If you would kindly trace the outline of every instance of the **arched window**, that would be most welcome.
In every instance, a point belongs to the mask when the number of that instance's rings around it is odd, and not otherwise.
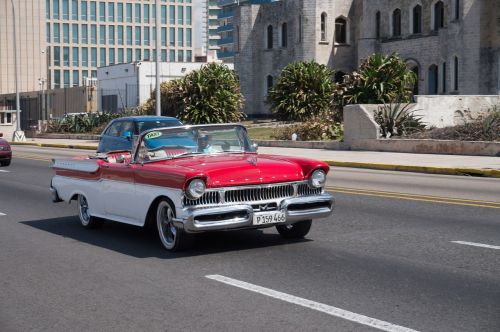
[[[285,21],[281,26],[281,47],[286,48],[287,46],[287,37],[288,39],[287,32],[287,24]]]
[[[437,30],[444,27],[444,5],[442,1],[439,1],[435,3],[434,8],[434,25],[433,30]]]
[[[453,89],[454,91],[458,91],[458,85],[459,71],[459,67],[458,58],[456,55],[454,58],[454,62],[453,66],[454,68],[453,72],[454,74],[453,79]]]
[[[326,41],[327,39],[327,14],[323,12],[321,15],[321,41]]]
[[[401,36],[401,11],[398,7],[398,9],[395,9],[392,14],[392,35],[393,37],[397,37]]]
[[[419,68],[417,64],[410,69],[415,75],[415,82],[412,93],[414,94],[412,95],[418,95],[419,93]]]
[[[346,44],[347,42],[347,22],[345,18],[341,17],[340,17],[335,20],[335,42],[339,44]]]
[[[267,28],[267,41],[266,46],[267,44],[267,49],[272,49],[273,47],[273,29],[272,25],[269,25]]]
[[[436,95],[438,92],[438,66],[433,64],[429,67],[428,72],[428,94],[431,95]]]
[[[381,35],[381,15],[380,11],[377,11],[376,16],[375,25],[375,29],[376,39],[380,39]]]
[[[422,32],[422,7],[421,5],[417,5],[413,8],[412,15],[412,30],[413,34],[418,34]]]
[[[269,91],[273,86],[273,77],[270,75],[268,75],[266,79],[266,91],[269,92]]]

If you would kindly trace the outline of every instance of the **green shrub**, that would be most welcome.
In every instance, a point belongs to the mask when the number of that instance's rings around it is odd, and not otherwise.
[[[196,70],[179,79],[161,83],[161,99],[162,115],[174,116],[186,123],[196,124],[207,123],[216,123],[237,122],[242,120],[245,116],[241,111],[243,104],[243,97],[240,91],[240,87],[238,79],[234,71],[223,64],[211,63],[203,66],[200,70]],[[156,102],[155,97],[155,91],[153,91],[149,100],[138,108],[143,112],[148,113],[154,113]]]
[[[335,85],[333,81],[333,76],[334,72],[326,66],[312,61],[310,62],[298,62],[292,63],[286,66],[281,73],[276,84],[269,90],[267,102],[270,104],[272,112],[276,113],[278,119],[286,121],[303,121],[332,111],[332,97]]]
[[[48,121],[48,125],[47,132],[58,133],[99,133],[107,123],[113,119],[121,116],[128,115],[125,113],[85,113],[81,114],[67,116],[61,119],[53,119]]]
[[[421,117],[414,114],[414,111],[410,110],[411,104],[395,103],[380,105],[378,110],[374,112],[374,119],[378,124],[380,128],[380,134],[384,137],[388,138],[392,136],[405,136],[423,130],[426,126],[421,122]]]
[[[314,118],[310,120],[299,124],[277,128],[275,134],[271,135],[273,139],[282,140],[291,140],[294,133],[297,134],[297,139],[303,141],[335,140],[343,140],[343,124],[324,118]]]
[[[393,54],[385,56],[378,54],[373,54],[362,62],[358,70],[349,75],[345,75],[342,83],[338,84],[334,96],[336,105],[340,107],[350,104],[375,104],[388,103],[397,100],[404,102],[408,102],[416,82],[416,75],[408,68],[406,64],[397,54]]]

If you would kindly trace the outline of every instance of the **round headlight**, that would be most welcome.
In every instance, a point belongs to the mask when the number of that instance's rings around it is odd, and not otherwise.
[[[319,169],[313,172],[310,177],[310,185],[314,188],[319,188],[323,186],[324,186],[326,180],[326,176],[324,171]]]
[[[206,188],[204,181],[200,179],[193,179],[189,184],[186,190],[186,195],[191,199],[197,199],[201,197],[204,193]]]

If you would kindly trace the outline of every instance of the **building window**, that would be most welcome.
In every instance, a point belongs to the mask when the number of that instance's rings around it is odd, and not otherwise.
[[[455,5],[454,3],[455,9],[454,7],[455,11],[455,20],[459,20],[460,18],[460,2],[459,0],[455,0]]]
[[[73,66],[79,67],[79,51],[78,47],[73,47],[72,50],[72,60]]]
[[[436,95],[438,92],[438,66],[433,64],[429,67],[428,72],[428,94],[431,95]]]
[[[61,83],[60,70],[54,70],[54,88],[58,89],[59,87],[60,89]]]
[[[186,25],[191,25],[192,23],[192,8],[191,6],[187,6],[186,9]]]
[[[93,21],[97,21],[97,5],[95,1],[91,1],[93,2],[90,2],[90,20]]]
[[[395,9],[392,14],[392,35],[393,37],[397,37],[401,36],[401,11],[398,7],[398,9]]]
[[[94,24],[92,24],[91,27],[91,42],[92,44],[96,44],[97,42],[97,26]]]
[[[115,49],[111,48],[108,50],[109,54],[108,52],[109,60],[109,65],[111,65],[115,64]]]
[[[167,24],[167,6],[162,5],[161,8],[161,24]]]
[[[135,23],[141,23],[141,5],[139,4],[135,4],[134,11]]]
[[[62,16],[63,20],[68,20],[69,18],[69,0],[62,0]]]
[[[60,66],[60,47],[57,46],[53,48],[53,65],[56,66]]]
[[[100,2],[99,5],[99,17],[101,22],[105,22],[106,21],[105,6],[106,4],[104,2]]]
[[[127,48],[126,55],[127,53],[127,62],[129,63],[133,61],[133,50],[131,48]]]
[[[117,29],[117,38],[119,46],[124,44],[124,31],[123,26],[118,26]]]
[[[0,123],[1,125],[5,125],[12,124],[12,113],[10,112],[1,112],[0,115]]]
[[[458,91],[458,85],[459,71],[459,67],[458,58],[456,55],[454,58],[454,72],[453,89],[454,91]]]
[[[53,38],[54,43],[59,43],[60,41],[60,27],[59,23],[54,23],[53,26],[54,33]]]
[[[169,28],[169,46],[175,46],[175,28]],[[172,61],[174,61],[173,59]]]
[[[114,3],[108,3],[108,21],[114,22],[115,18],[114,7]]]
[[[161,46],[162,46],[166,47],[167,45],[167,28],[163,27],[161,29]]]
[[[63,43],[69,43],[70,39],[69,34],[69,24],[65,23],[61,26],[63,26]]]
[[[144,23],[149,23],[150,11],[150,6],[148,4],[144,4],[143,11],[143,19]]]
[[[417,34],[422,33],[422,7],[421,5],[417,5],[413,8],[412,15],[412,30],[413,34]]]
[[[108,41],[110,45],[114,45],[115,43],[115,26],[110,26],[112,25],[108,26]]]
[[[119,48],[118,51],[117,57],[118,56],[117,62],[120,63],[124,63],[124,50],[123,48]]]
[[[102,67],[106,65],[106,49],[104,48],[100,48],[100,58],[99,63],[100,61],[100,66]]]
[[[273,47],[273,29],[272,25],[269,25],[267,28],[267,34],[266,43],[267,49],[272,49]]]
[[[79,29],[78,24],[72,24],[72,42],[78,44],[79,42]]]
[[[444,5],[442,1],[438,1],[434,6],[434,30],[437,30],[444,27]]]
[[[59,0],[53,0],[53,19],[59,19]]]
[[[381,36],[381,15],[380,11],[377,11],[376,15],[375,24],[375,33],[377,41]]]
[[[46,13],[46,19],[50,19],[50,0],[46,0],[46,7],[45,5]]]
[[[177,21],[179,22],[176,22],[180,25],[184,24],[184,23],[183,6],[179,6],[177,7],[178,11],[178,17]]]
[[[70,51],[69,47],[63,47],[63,65],[66,66],[70,66]]]
[[[135,28],[135,45],[140,46],[141,44],[141,28],[137,26]]]
[[[181,50],[179,50],[178,53],[178,62],[183,62],[184,60],[184,52]]]
[[[82,66],[84,67],[88,67],[88,48],[84,47],[81,49],[82,55]]]
[[[175,24],[175,7],[174,5],[170,5],[169,8],[169,23],[171,24]]]
[[[191,28],[187,28],[186,31],[186,47],[192,47],[192,30]]]
[[[143,39],[144,37],[143,42],[144,44],[149,46],[150,44],[150,32],[149,27],[144,27],[143,33],[144,33]]]
[[[169,50],[169,61],[171,62],[175,62],[175,50]]]
[[[341,44],[346,44],[347,42],[347,22],[345,18],[341,17],[340,17],[335,20],[335,39],[336,43]]]
[[[272,88],[273,86],[273,77],[270,75],[268,75],[266,79],[266,90],[267,94]]]
[[[77,70],[73,70],[73,73],[72,86],[75,87],[79,85],[79,71]]]
[[[320,25],[321,31],[321,41],[327,41],[327,14],[323,12],[321,15],[321,27]]]
[[[86,1],[82,1],[81,4],[81,11],[80,16],[81,14],[81,20],[86,21],[87,19],[87,3]]]
[[[83,24],[81,28],[81,34],[82,36],[81,40],[83,44],[87,44],[88,42],[88,33],[87,24]]]
[[[287,24],[285,21],[281,26],[281,47],[286,48],[287,46]]]
[[[442,86],[442,93],[445,94],[447,90],[446,80],[447,70],[446,62],[443,62],[442,67],[442,80],[441,78]]]
[[[91,66],[93,67],[97,67],[97,49],[96,47],[92,47],[91,50]]]
[[[74,20],[78,20],[78,1],[76,0],[72,0],[72,19]]]
[[[123,16],[124,10],[123,5],[122,3],[118,3],[117,6],[117,14],[118,22],[123,22],[124,20],[123,21],[124,14]]]
[[[132,5],[131,3],[127,3],[126,6],[126,22],[131,23],[132,21]]]

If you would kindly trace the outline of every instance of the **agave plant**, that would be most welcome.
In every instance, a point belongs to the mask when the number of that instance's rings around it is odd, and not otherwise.
[[[422,130],[426,127],[422,122],[422,117],[415,115],[415,111],[410,109],[412,105],[405,103],[401,103],[391,103],[382,105],[378,107],[378,110],[374,111],[374,118],[380,128],[380,132],[382,136],[388,138],[392,136],[406,136]]]
[[[336,93],[336,102],[341,105],[352,104],[372,104],[387,103],[397,99],[403,102],[408,102],[416,82],[416,75],[409,69],[404,61],[396,54],[387,55],[373,54],[362,62],[358,71],[345,76],[343,83],[338,85]]]
[[[309,62],[298,62],[292,63],[286,66],[281,73],[275,86],[270,89],[267,100],[271,107],[271,111],[277,114],[278,119],[288,121],[303,121],[309,118],[328,113],[332,110],[332,97],[335,86],[333,79],[334,72],[326,66],[313,61]]]

